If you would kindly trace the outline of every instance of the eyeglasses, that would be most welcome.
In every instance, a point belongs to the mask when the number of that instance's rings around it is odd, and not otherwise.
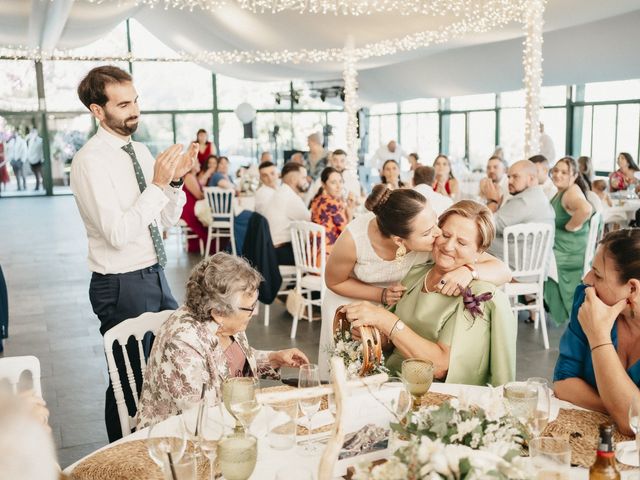
[[[258,300],[256,300],[256,302],[250,307],[239,307],[239,310],[245,311],[250,313],[250,315],[253,313],[258,303]]]

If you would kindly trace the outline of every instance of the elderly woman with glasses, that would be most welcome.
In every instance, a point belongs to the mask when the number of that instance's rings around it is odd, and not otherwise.
[[[148,363],[137,414],[137,427],[142,428],[159,422],[198,402],[200,398],[203,384],[207,390],[220,391],[216,388],[227,378],[246,376],[278,379],[280,366],[298,367],[309,362],[303,352],[295,348],[277,351],[260,351],[249,346],[245,331],[257,305],[258,289],[262,277],[244,259],[224,253],[218,253],[200,262],[193,270],[187,283],[185,303],[169,317],[159,330]]]

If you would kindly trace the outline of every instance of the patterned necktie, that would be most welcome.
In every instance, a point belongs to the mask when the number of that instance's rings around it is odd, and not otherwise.
[[[155,221],[148,226],[156,253],[159,265],[163,268],[166,266],[167,261],[166,254],[162,239],[158,228]],[[143,192],[147,186],[141,167],[138,161],[133,147],[131,143],[129,143],[121,147],[131,158],[140,192]]]

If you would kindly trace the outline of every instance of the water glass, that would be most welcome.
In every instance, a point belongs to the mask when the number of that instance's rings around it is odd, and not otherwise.
[[[241,418],[233,411],[232,406],[239,403],[255,401],[255,395],[259,385],[259,381],[254,377],[232,377],[225,380],[222,387],[222,394],[224,405],[229,412],[236,420],[235,432],[239,432],[243,431],[242,422]],[[254,414],[251,421],[255,418]],[[247,421],[246,417],[243,421]]]
[[[377,390],[371,392],[374,397],[385,406],[388,411],[393,414],[398,423],[402,421],[411,409],[412,405],[412,397],[405,381],[399,377],[389,377],[388,381],[380,386]]]
[[[218,460],[222,474],[226,480],[247,480],[252,474],[255,468],[257,460],[257,441],[256,437],[249,434],[239,435],[233,432],[233,434],[223,437],[218,444]]]
[[[168,454],[171,454],[173,461],[179,461],[182,457],[185,451],[187,443],[187,437],[182,419],[178,419],[178,424],[177,431],[172,432],[172,436],[167,436],[158,432],[159,428],[157,424],[149,428],[148,436],[146,441],[149,454],[153,461],[166,473],[168,464]]]
[[[571,448],[568,439],[563,438],[543,437],[533,438],[529,443],[529,451],[533,467],[536,474],[536,480],[570,480],[571,455]]]
[[[431,361],[413,358],[402,361],[401,375],[409,392],[413,398],[413,408],[420,408],[422,396],[427,393],[433,381],[434,366]]]
[[[511,415],[525,425],[529,423],[530,420],[533,416],[538,404],[538,390],[534,386],[524,382],[511,382],[504,385],[503,390],[503,395],[506,402],[507,409]]]
[[[549,421],[551,405],[551,393],[547,379],[540,377],[532,377],[527,379],[527,384],[537,390],[537,404],[532,416],[529,421],[530,429],[533,437],[539,437],[546,427]]]
[[[169,471],[167,476],[165,473],[166,478],[173,480],[173,474],[175,472],[175,480],[197,480],[197,455],[189,453],[185,453],[181,458],[173,463],[173,472]]]
[[[300,409],[308,420],[308,432],[307,441],[304,447],[304,454],[313,455],[317,452],[317,446],[311,443],[312,420],[313,416],[317,413],[320,407],[321,400],[321,396],[299,400]],[[300,366],[298,388],[311,388],[320,386],[320,382],[318,366],[314,364],[309,364]]]
[[[211,410],[205,413],[202,424],[202,430],[200,446],[203,455],[207,458],[209,465],[209,476],[210,480],[215,480],[215,475],[217,452],[217,447],[220,440],[224,435],[225,431],[225,427],[221,409],[219,411]]]
[[[298,404],[297,400],[289,400],[268,405],[270,409],[268,421],[268,439],[270,447],[279,450],[286,450],[292,448],[296,443]]]

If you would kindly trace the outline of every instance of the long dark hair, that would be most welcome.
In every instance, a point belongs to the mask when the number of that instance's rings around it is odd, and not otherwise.
[[[615,263],[615,267],[618,272],[620,280],[625,283],[631,279],[640,279],[640,228],[627,228],[613,231],[607,234],[601,242],[607,256],[611,258]]]
[[[392,163],[396,164],[398,168],[399,173],[398,178],[398,183],[399,187],[405,187],[405,185],[400,179],[400,167],[397,161],[393,159],[389,159],[384,162],[384,163],[382,167],[380,178],[381,178],[381,183],[386,185],[387,184],[387,180],[385,176],[381,174],[387,164]]]
[[[439,158],[443,158],[446,160],[450,170],[449,175],[449,179],[455,179],[454,175],[453,174],[453,170],[451,164],[451,162],[447,155],[440,153],[440,155],[439,153],[435,159],[434,158],[433,167],[435,168],[436,163]]]
[[[342,173],[332,167],[325,167],[321,173],[320,179],[322,184],[326,184],[331,174],[336,173],[342,177]],[[313,198],[310,203],[312,203],[318,197],[324,193],[324,187],[321,185],[318,191]]]
[[[574,158],[569,156],[565,156],[559,160],[556,164],[561,162],[566,164],[569,169],[571,175],[577,175],[575,182],[581,190],[586,198],[586,194],[590,189],[586,182],[584,178],[581,174],[577,163]]]
[[[640,171],[640,169],[633,159],[633,158],[629,153],[625,152],[620,152],[619,156],[623,156],[627,162],[628,164],[629,169],[633,170],[634,171]]]
[[[377,224],[381,232],[385,237],[396,236],[403,238],[408,238],[412,232],[411,224],[416,216],[425,208],[427,201],[425,197],[416,191],[411,189],[403,189],[391,190],[385,184],[380,184],[375,186],[365,202],[365,207],[376,215]]]
[[[195,143],[199,143],[198,138],[201,132],[202,133],[208,134],[206,130],[201,128],[201,129],[198,130],[196,136]],[[204,144],[209,143],[208,140]]]

